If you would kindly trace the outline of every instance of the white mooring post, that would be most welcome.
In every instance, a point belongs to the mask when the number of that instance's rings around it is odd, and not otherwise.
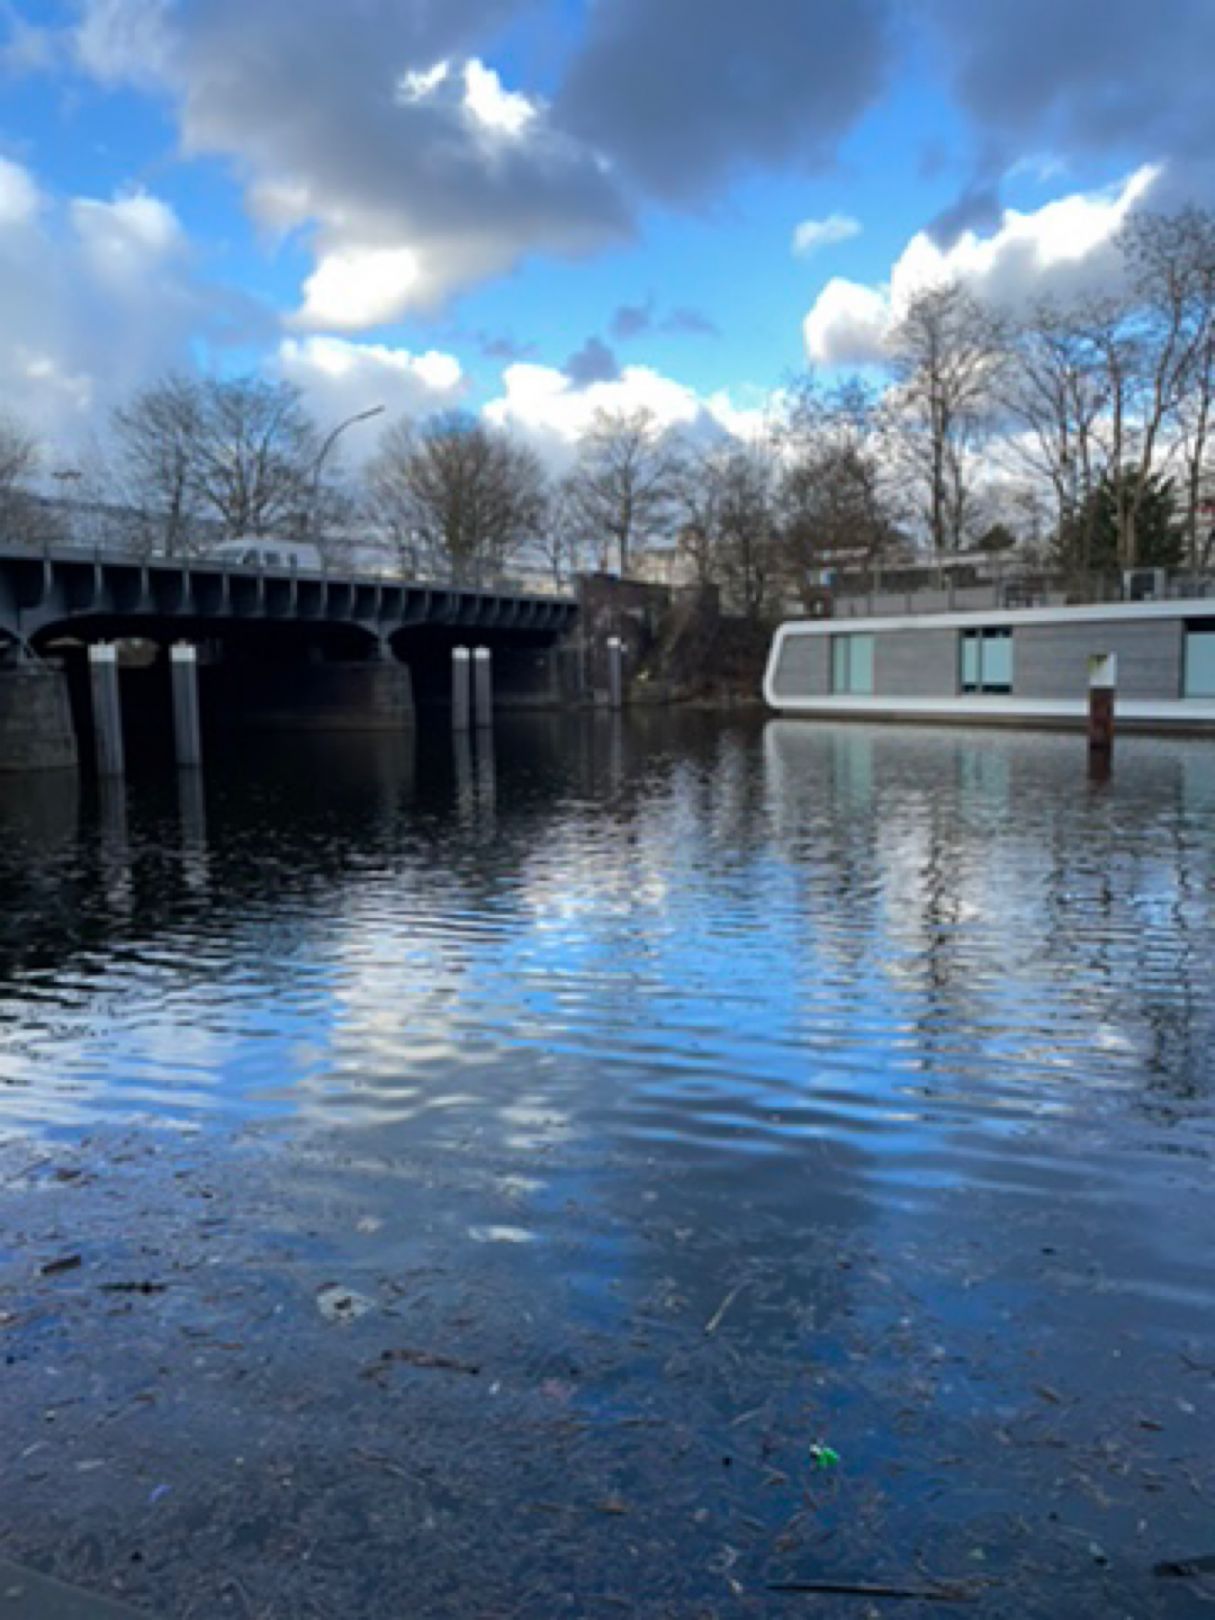
[[[476,724],[478,728],[491,727],[493,722],[492,658],[490,649],[486,647],[477,647],[474,653],[474,669]]]
[[[90,683],[97,767],[100,776],[121,776],[126,772],[116,647],[111,643],[99,643],[89,646]]]
[[[623,693],[623,650],[621,638],[614,636],[607,639],[609,697],[610,707],[614,710],[618,710],[622,707]]]
[[[455,647],[452,652],[452,726],[455,731],[468,731],[470,718],[470,656],[467,647]]]
[[[171,669],[173,713],[176,756],[179,767],[196,768],[202,764],[201,734],[199,717],[197,648],[181,641],[171,647]]]

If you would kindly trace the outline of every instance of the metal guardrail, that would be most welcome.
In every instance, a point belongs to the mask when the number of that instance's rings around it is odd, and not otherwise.
[[[1145,601],[1212,599],[1215,603],[1215,574],[1143,570],[1136,573],[1160,573],[1150,586],[1127,587],[1121,579],[1099,575],[1084,579],[1044,575],[1026,575],[971,584],[918,585],[902,589],[876,586],[853,588],[841,581],[830,594],[831,616],[839,618],[900,616],[1029,608],[1098,605]]]
[[[448,573],[406,573],[383,569],[374,571],[349,569],[322,559],[320,568],[309,568],[294,562],[240,562],[230,557],[204,553],[176,555],[158,551],[145,552],[86,544],[60,538],[53,543],[30,546],[0,544],[0,557],[6,560],[26,560],[50,563],[92,563],[99,566],[174,569],[203,573],[217,571],[255,578],[264,577],[343,582],[356,586],[398,587],[460,591],[467,594],[536,598],[565,603],[575,601],[571,592],[558,590],[547,580],[520,580],[504,574],[482,581],[460,581]]]

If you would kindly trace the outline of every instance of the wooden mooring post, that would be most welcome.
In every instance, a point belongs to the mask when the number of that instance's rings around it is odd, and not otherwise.
[[[1117,671],[1117,660],[1114,654],[1103,653],[1089,656],[1088,748],[1091,766],[1098,771],[1108,771],[1112,758],[1114,741]]]

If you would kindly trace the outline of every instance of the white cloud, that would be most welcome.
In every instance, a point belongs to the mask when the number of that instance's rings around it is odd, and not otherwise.
[[[304,283],[304,303],[296,319],[299,324],[349,331],[363,330],[397,319],[409,306],[422,275],[417,255],[410,247],[387,247],[371,248],[353,246],[321,254],[315,270]]]
[[[986,236],[966,230],[949,247],[943,247],[924,231],[912,238],[892,268],[888,282],[874,287],[837,278],[827,284],[804,320],[804,338],[810,360],[827,365],[880,362],[890,329],[915,295],[928,287],[955,280],[998,307],[1013,309],[1045,295],[1076,297],[1110,286],[1118,273],[1115,237],[1131,210],[1143,204],[1160,182],[1163,170],[1146,164],[1117,185],[1092,192],[1071,194],[1030,212],[1005,209],[998,230]]]
[[[824,365],[861,365],[880,359],[891,319],[887,289],[876,289],[837,277],[829,280],[805,319],[804,335],[807,354],[813,362]]]
[[[63,200],[43,193],[29,172],[0,159],[0,398],[25,425],[69,456],[95,432],[103,430],[112,406],[169,368],[189,366],[198,344],[217,334],[217,320],[245,308],[222,289],[202,287],[193,279],[184,231],[169,205],[146,191],[127,191],[109,199],[78,197]]]
[[[464,102],[469,113],[486,129],[508,137],[519,137],[537,115],[538,106],[521,93],[505,91],[497,74],[476,58],[471,58],[464,68]]]
[[[856,237],[862,232],[862,224],[851,216],[834,213],[822,219],[810,219],[802,222],[794,230],[791,244],[793,253],[800,257],[809,257],[822,248],[841,243]]]
[[[538,114],[541,105],[521,93],[505,90],[499,74],[475,56],[465,62],[461,75],[453,74],[451,62],[440,60],[427,69],[410,69],[398,80],[397,99],[403,105],[433,101],[440,105],[463,85],[461,101],[465,113],[472,124],[497,136],[511,137],[520,135]]]
[[[400,98],[406,101],[416,101],[425,99],[449,78],[450,66],[447,61],[441,60],[426,70],[411,70],[402,75],[399,85]]]
[[[498,71],[469,48],[480,33],[519,0],[445,0],[443,5],[374,0],[343,7],[325,0],[214,0],[85,0],[75,48],[79,65],[105,83],[155,84],[176,113],[183,154],[229,159],[246,193],[250,217],[275,232],[302,229],[316,262],[304,280],[299,324],[354,333],[395,321],[408,312],[433,308],[455,291],[512,269],[526,254],[543,252],[572,258],[621,241],[631,230],[631,209],[609,168],[596,151],[555,126],[549,105],[503,83]]]
[[[391,345],[358,343],[332,336],[315,335],[302,339],[288,338],[281,343],[270,367],[278,375],[302,389],[307,405],[321,425],[340,422],[362,411],[383,406],[383,419],[352,429],[342,445],[352,461],[362,461],[372,450],[385,422],[402,414],[419,417],[456,405],[466,384],[459,361],[452,355],[434,350],[419,354]]]
[[[36,74],[53,70],[60,62],[62,40],[58,31],[51,27],[30,22],[18,13],[8,3],[0,13],[7,27],[7,37],[0,42],[0,72],[15,75]]]
[[[75,34],[75,50],[80,65],[94,77],[107,84],[152,85],[165,70],[171,46],[168,24],[168,7],[163,0],[88,0]]]
[[[526,439],[555,471],[563,471],[572,463],[578,440],[599,412],[613,413],[647,409],[662,428],[686,431],[707,437],[758,431],[763,412],[738,406],[724,389],[704,397],[691,388],[642,365],[625,367],[618,378],[581,387],[562,371],[544,365],[521,363],[507,367],[503,374],[504,394],[484,406],[485,419]]]
[[[70,217],[86,259],[96,275],[131,292],[142,292],[141,279],[162,261],[184,250],[185,236],[177,216],[165,202],[143,191],[122,195],[109,202],[78,197],[70,205]]]
[[[40,195],[31,173],[15,162],[0,155],[0,229],[15,226],[22,226],[33,220],[41,205]]]

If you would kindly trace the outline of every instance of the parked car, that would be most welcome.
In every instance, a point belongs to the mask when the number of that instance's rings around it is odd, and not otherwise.
[[[225,542],[215,548],[212,554],[215,559],[243,566],[321,571],[324,563],[319,550],[313,543],[291,540],[250,537]]]

